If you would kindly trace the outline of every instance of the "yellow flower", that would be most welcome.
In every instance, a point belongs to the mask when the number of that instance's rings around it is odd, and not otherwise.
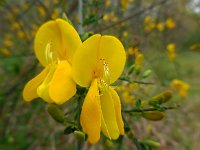
[[[51,16],[52,19],[58,18],[58,17],[60,13],[59,9],[58,8],[54,8],[53,12]]]
[[[134,1],[135,0],[120,0],[120,4],[123,10],[127,10],[128,9],[128,5]]]
[[[45,17],[46,16],[46,12],[44,8],[45,7],[39,6],[38,5],[37,9],[40,15],[40,16]]]
[[[182,97],[186,97],[187,95],[187,91],[188,91],[190,87],[189,84],[183,81],[175,79],[175,81],[174,79],[171,83],[171,88],[172,88],[178,91],[181,98]]]
[[[10,55],[10,51],[6,48],[2,48],[0,51],[0,54],[6,57]]]
[[[176,58],[176,45],[173,43],[169,43],[167,46],[167,54],[170,61],[174,61]]]
[[[95,143],[99,140],[100,136],[100,132],[102,131],[104,135],[111,139],[117,139],[119,136],[124,134],[124,126],[121,115],[121,106],[120,99],[117,93],[110,85],[116,81],[119,77],[123,71],[126,59],[126,56],[124,48],[120,41],[116,38],[112,36],[103,36],[96,34],[89,38],[79,47],[74,56],[72,68],[73,76],[76,83],[83,87],[90,87],[88,92],[86,96],[82,107],[82,111],[80,117],[80,122],[84,132],[87,133],[89,142],[91,143]]]
[[[164,30],[165,26],[163,23],[158,23],[157,26],[156,26],[158,31],[162,32]]]
[[[41,73],[27,83],[24,89],[23,93],[23,97],[25,101],[30,101],[35,98],[40,97],[44,100],[49,103],[53,103],[61,104],[65,102],[73,96],[76,92],[76,85],[72,78],[71,65],[73,57],[75,51],[82,43],[78,34],[71,24],[61,19],[58,19],[53,21],[49,21],[41,26],[38,31],[35,38],[34,44],[34,48],[36,56],[39,61],[45,68]]]
[[[14,45],[13,41],[9,40],[4,40],[3,43],[4,46],[9,47],[10,47]]]
[[[168,18],[165,23],[166,27],[169,29],[174,29],[176,25],[176,24],[172,18]]]

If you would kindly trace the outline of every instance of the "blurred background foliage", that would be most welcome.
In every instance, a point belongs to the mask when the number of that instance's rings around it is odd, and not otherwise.
[[[117,36],[122,42],[127,52],[127,68],[136,63],[137,57],[136,53],[138,52],[144,55],[140,73],[132,77],[136,80],[142,80],[155,83],[152,85],[130,84],[128,88],[125,82],[120,82],[115,84],[119,85],[118,90],[121,94],[122,103],[124,108],[130,108],[135,104],[137,99],[146,99],[153,96],[166,89],[173,89],[173,83],[174,79],[180,80],[183,87],[181,91],[173,90],[174,96],[170,103],[176,102],[182,106],[177,110],[168,111],[167,116],[161,122],[154,122],[139,118],[134,117],[131,123],[137,136],[141,138],[154,137],[161,145],[160,150],[192,150],[199,149],[200,129],[199,112],[200,100],[199,102],[200,79],[199,81],[200,71],[199,67],[200,59],[200,0],[194,0],[105,0],[83,0],[83,27],[86,32],[106,34]],[[21,94],[25,83],[38,73],[42,69],[35,57],[33,47],[34,37],[39,26],[48,20],[61,17],[64,12],[77,29],[80,24],[78,18],[78,0],[22,0],[18,1],[10,0],[1,0],[0,3],[0,149],[5,150],[20,150],[25,149],[29,150],[70,149],[75,149],[73,136],[67,135],[63,135],[63,127],[53,121],[46,111],[46,104],[38,98],[30,104],[23,102]],[[105,142],[103,145],[98,145],[92,146],[86,143],[83,149],[105,149],[109,144]],[[120,147],[123,149],[133,149],[134,145],[132,141],[125,137],[124,144]],[[148,78],[144,77],[150,69],[151,74]],[[70,101],[65,106],[74,104]],[[124,75],[128,70],[126,68]]]

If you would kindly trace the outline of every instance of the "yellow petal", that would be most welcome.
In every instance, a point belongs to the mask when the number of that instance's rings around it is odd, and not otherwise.
[[[33,100],[33,99],[38,97],[37,93],[37,89],[38,87],[43,81],[47,75],[49,70],[49,67],[46,67],[41,73],[27,83],[24,88],[23,93],[23,97],[25,101],[29,101]]]
[[[51,82],[53,76],[56,69],[57,64],[56,66],[56,64],[52,64],[50,65],[49,66],[49,70],[47,75],[43,82],[38,86],[37,91],[38,96],[42,98],[42,99],[48,103],[52,103],[53,102],[49,95],[49,86]]]
[[[55,71],[49,87],[49,95],[52,100],[56,103],[58,104],[62,104],[68,100],[73,96],[75,95],[76,91],[76,85],[72,78],[71,68],[70,64],[66,61],[61,61],[58,65]]]
[[[115,82],[122,72],[123,71],[126,59],[126,56],[124,48],[120,41],[116,38],[112,36],[102,36],[98,34],[96,34],[87,39],[77,50],[74,56],[72,70],[74,78],[75,81],[81,86],[86,87],[90,85],[92,78],[94,78],[94,73],[98,67],[97,68],[97,64],[101,61],[99,60],[105,60],[105,63],[108,64],[110,83],[111,83]]]
[[[47,22],[40,27],[36,35],[34,45],[35,52],[38,59],[43,66],[45,66],[49,64],[48,60],[46,59],[48,54],[47,53],[47,47],[51,52],[53,56],[53,60],[58,58],[62,60],[62,59],[66,59],[71,63],[75,50],[78,48],[81,43],[80,37],[72,25],[71,25],[67,22],[61,19],[57,19],[57,20]]]
[[[125,65],[126,59],[126,54],[124,48],[122,44],[118,39],[113,36],[102,36],[101,39],[99,47],[99,52],[100,56],[98,57],[105,59],[105,62],[108,64],[110,76],[110,84],[115,82],[119,77],[123,71]]]
[[[124,135],[124,124],[122,119],[121,108],[121,104],[120,99],[116,91],[112,88],[110,88],[111,93],[114,103],[116,116],[117,124],[121,135]]]
[[[102,113],[103,116],[101,129],[104,135],[111,139],[117,139],[119,137],[120,131],[119,131],[117,122],[116,117],[115,107],[114,102],[112,98],[112,96],[110,92],[110,90],[109,90],[106,92],[102,95],[101,94],[100,101]]]
[[[80,117],[80,122],[84,132],[87,133],[88,137],[88,141],[93,144],[95,144],[100,138],[100,134],[101,118],[100,103],[100,99],[98,89],[97,80],[95,79],[92,83],[87,94],[82,107],[82,111]]]
[[[97,50],[101,36],[102,35],[97,34],[87,39],[77,50],[74,56],[72,66],[72,70],[74,79],[80,86],[87,87],[89,86],[92,80],[93,75],[95,66],[97,61]]]

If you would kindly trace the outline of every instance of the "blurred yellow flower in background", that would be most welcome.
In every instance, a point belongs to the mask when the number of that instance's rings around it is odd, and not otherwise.
[[[89,142],[95,144],[100,138],[100,131],[102,131],[104,135],[110,139],[117,139],[119,136],[124,134],[124,125],[122,120],[121,111],[121,106],[120,99],[117,93],[110,85],[116,81],[119,77],[123,71],[126,59],[126,56],[124,48],[120,41],[116,38],[112,36],[103,36],[96,34],[89,38],[79,47],[74,56],[72,66],[72,70],[74,79],[77,84],[83,87],[90,87],[84,101],[80,118],[81,125],[85,133],[87,133]]]
[[[189,91],[190,85],[189,84],[181,80],[176,79],[172,81],[171,84],[171,88],[177,90],[179,94],[180,97],[186,97],[187,95],[188,89]]]
[[[166,27],[169,29],[174,29],[176,26],[176,24],[172,18],[168,18],[165,23]]]
[[[120,4],[123,10],[127,10],[128,9],[128,5],[133,2],[135,1],[133,0],[120,0]]]
[[[176,45],[173,43],[169,43],[167,46],[167,51],[166,49],[168,58],[170,61],[174,61],[176,58]]]
[[[156,26],[157,30],[161,32],[164,31],[165,27],[165,24],[163,23],[158,23]]]
[[[71,98],[76,92],[76,85],[72,78],[71,67],[73,56],[76,50],[82,42],[78,34],[71,24],[61,19],[57,19],[54,21],[49,21],[41,26],[38,31],[35,38],[34,45],[35,54],[40,63],[45,67],[43,71],[38,75],[27,83],[23,91],[23,97],[25,101],[30,101],[38,97],[40,97],[47,102],[50,103],[62,104]]]

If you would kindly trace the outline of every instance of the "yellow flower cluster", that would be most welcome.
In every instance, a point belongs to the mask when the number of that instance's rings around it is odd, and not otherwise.
[[[135,101],[136,97],[133,92],[141,88],[140,87],[137,83],[135,83],[127,84],[126,82],[122,82],[122,83],[121,85],[117,87],[117,91],[119,91],[121,93],[122,101],[124,104],[128,104],[135,105]]]
[[[77,32],[71,24],[61,19],[57,19],[53,21],[49,21],[41,26],[37,32],[35,39],[34,46],[35,54],[41,65],[45,67],[42,72],[26,84],[23,93],[24,100],[28,102],[38,97],[39,97],[48,103],[62,104],[66,102],[76,94],[76,84],[80,86],[88,89],[88,91],[83,104],[80,116],[80,122],[83,130],[88,136],[88,141],[93,144],[97,142],[100,138],[100,132],[110,139],[117,139],[119,136],[124,134],[124,126],[121,114],[121,106],[120,99],[116,91],[110,85],[118,79],[124,68],[126,60],[126,56],[124,48],[121,42],[113,36],[96,34],[90,37],[82,43],[82,42]]]
[[[151,32],[154,28],[155,30],[156,25],[155,20],[155,18],[153,18],[150,16],[145,16],[144,21],[144,30],[147,32]]]
[[[156,29],[161,32],[165,30],[165,28],[170,29],[174,29],[176,26],[176,24],[172,18],[168,18],[165,22],[159,22],[155,20],[157,19],[150,16],[145,16],[144,21],[144,29],[146,32],[150,32],[154,30],[155,29]]]
[[[169,43],[167,46],[167,50],[166,50],[168,58],[170,61],[174,61],[176,58],[176,45],[173,43]]]
[[[186,97],[187,95],[188,89],[189,91],[190,85],[189,84],[181,80],[176,79],[172,81],[171,84],[171,88],[177,90],[180,97]]]
[[[111,13],[108,13],[103,16],[103,20],[106,22],[117,22],[118,20],[118,16],[116,16],[114,12],[109,12]]]

